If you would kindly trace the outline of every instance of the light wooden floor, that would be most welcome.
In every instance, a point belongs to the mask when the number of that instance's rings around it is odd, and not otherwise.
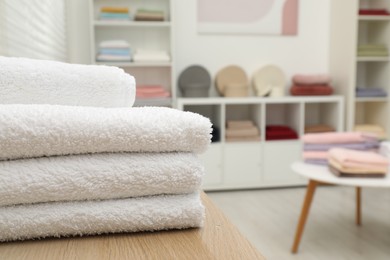
[[[267,259],[376,259],[390,259],[390,189],[362,189],[362,218],[363,224],[360,228],[354,224],[355,202],[355,189],[351,187],[341,187],[325,186],[317,189],[299,249],[298,254],[294,255],[290,253],[296,226],[302,205],[305,192],[304,188],[277,189],[221,192],[207,192],[209,196],[241,231]]]

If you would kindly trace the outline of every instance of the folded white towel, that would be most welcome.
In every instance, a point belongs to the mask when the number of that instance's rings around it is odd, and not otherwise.
[[[107,108],[45,105],[0,105],[0,160],[59,155],[111,152],[172,152],[176,151],[201,153],[207,149],[211,139],[211,124],[209,119],[195,113],[182,111],[170,108],[160,107]]]
[[[103,41],[99,43],[99,48],[129,48],[130,46],[130,45],[127,41],[123,40],[106,40],[108,41]]]
[[[0,206],[28,203],[33,203],[59,201],[67,201],[123,198],[143,196],[147,195],[192,193],[199,190],[204,172],[204,168],[196,155],[189,153],[108,153],[102,154],[49,157],[7,161],[0,161]]]
[[[120,68],[110,66],[96,65],[69,64],[55,61],[37,60],[25,58],[0,57],[0,104],[52,104],[65,105],[88,106],[115,107],[129,107],[133,105],[135,98],[135,79]]]
[[[202,226],[205,212],[198,193],[194,194],[129,198],[131,199],[75,202],[63,202],[0,207],[0,241],[21,240],[34,238],[97,234],[105,233],[124,232],[149,231],[172,229],[179,229]]]

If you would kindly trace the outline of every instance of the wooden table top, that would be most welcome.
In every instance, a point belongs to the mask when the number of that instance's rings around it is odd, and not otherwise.
[[[205,227],[198,229],[176,230],[168,231],[128,233],[93,236],[65,238],[56,238],[16,242],[0,243],[0,259],[32,259],[125,259],[252,259],[265,259],[210,200],[204,192],[201,197],[206,208],[206,216]]]

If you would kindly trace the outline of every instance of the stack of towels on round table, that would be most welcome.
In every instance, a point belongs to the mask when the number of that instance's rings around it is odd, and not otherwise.
[[[204,168],[196,155],[207,150],[211,137],[211,125],[210,120],[198,114],[160,107],[132,107],[135,96],[135,82],[133,77],[116,67],[66,64],[59,62],[0,57],[0,155],[0,241],[5,241],[55,236],[81,235],[120,232],[147,231],[199,227],[203,225],[205,210],[199,197]]]
[[[314,164],[327,165],[335,175],[345,177],[384,177],[388,171],[389,159],[379,153],[378,149],[380,144],[376,136],[368,133],[356,132],[343,132],[331,133],[327,133],[307,134],[303,136],[304,147],[303,156],[305,162]]]
[[[360,132],[328,132],[326,133],[312,133],[303,135],[302,139],[303,143],[303,157],[304,161],[308,163],[324,165],[328,165],[328,151],[332,148],[343,148],[355,150],[366,151],[376,151],[379,147],[379,143],[378,139],[374,135]]]

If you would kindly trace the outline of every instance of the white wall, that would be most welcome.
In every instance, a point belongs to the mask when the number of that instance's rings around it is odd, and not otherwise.
[[[291,75],[295,73],[323,73],[328,71],[329,18],[330,0],[299,0],[299,14],[298,35],[292,36],[248,35],[218,35],[198,34],[196,22],[196,0],[175,0],[175,7],[175,51],[176,76],[187,66],[194,64],[204,65],[210,72],[213,78],[218,70],[229,64],[235,64],[244,68],[249,76],[264,64],[275,64],[283,70],[290,81]]]
[[[90,53],[90,29],[89,6],[89,0],[67,0],[67,4],[68,10],[67,9],[68,37],[68,58],[69,62],[73,63],[77,63],[88,64],[91,62]]]
[[[224,66],[231,64],[236,64],[243,67],[249,76],[257,69],[266,64],[279,65],[289,79],[293,73],[318,73],[327,72],[328,68],[329,21],[330,0],[299,0],[299,14],[298,35],[292,36],[248,35],[216,35],[198,34],[196,24],[196,0],[171,0],[174,5],[175,18],[174,25],[175,67],[177,76],[186,67],[192,64],[201,64],[209,70],[213,78],[218,70]],[[69,6],[68,18],[69,24],[69,47],[70,61],[76,63],[90,63],[88,0],[69,0]]]

